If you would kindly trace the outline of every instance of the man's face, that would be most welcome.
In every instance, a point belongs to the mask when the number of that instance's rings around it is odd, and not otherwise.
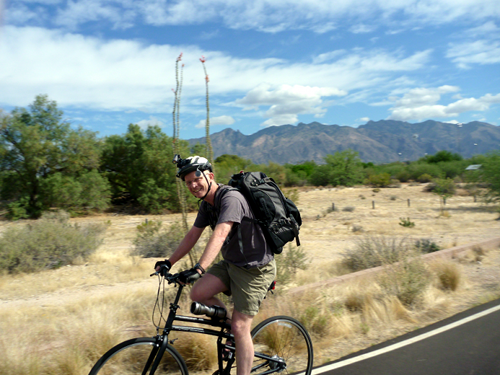
[[[185,176],[184,181],[191,194],[197,198],[201,198],[204,197],[208,190],[207,178],[209,183],[213,178],[213,173],[206,171],[202,172],[199,176],[196,176],[197,172],[198,171],[194,171]]]

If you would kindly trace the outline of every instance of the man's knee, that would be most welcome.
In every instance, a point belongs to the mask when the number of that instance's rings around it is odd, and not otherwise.
[[[253,317],[249,315],[241,313],[235,310],[232,317],[231,328],[233,334],[237,335],[241,335],[250,334]]]
[[[199,283],[195,283],[195,284],[191,290],[190,293],[190,297],[192,301],[203,302],[206,298],[205,292],[204,294],[203,292],[203,288],[197,287],[197,284]]]

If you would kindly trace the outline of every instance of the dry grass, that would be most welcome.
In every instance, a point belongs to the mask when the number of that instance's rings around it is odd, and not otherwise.
[[[472,197],[460,196],[449,199],[446,206],[450,217],[439,216],[439,199],[434,195],[421,192],[422,186],[404,186],[399,189],[382,189],[375,195],[371,188],[326,189],[300,193],[300,207],[304,221],[300,238],[311,264],[306,271],[299,270],[288,286],[278,286],[278,293],[266,299],[255,323],[275,314],[291,315],[302,321],[311,333],[315,348],[315,366],[438,320],[478,303],[485,302],[500,295],[500,251],[486,252],[478,248],[452,262],[430,264],[426,269],[433,277],[413,303],[405,305],[393,290],[384,287],[383,279],[360,281],[310,291],[299,298],[287,296],[286,289],[321,281],[348,272],[341,262],[341,254],[355,246],[353,239],[362,236],[382,235],[400,242],[404,238],[428,238],[444,248],[491,238],[500,228],[496,212],[473,201]],[[154,335],[155,330],[150,320],[157,288],[156,280],[148,278],[155,260],[129,257],[137,225],[145,221],[145,216],[104,216],[73,219],[74,222],[111,221],[103,245],[86,263],[40,273],[0,277],[0,374],[62,374],[75,375],[86,374],[99,356],[116,343],[130,337]],[[192,370],[204,372],[213,365],[215,345],[213,340],[201,341],[201,335],[177,341],[175,345],[189,359]],[[151,220],[160,220],[166,225],[179,220],[179,215],[147,216]],[[410,217],[416,227],[406,229],[399,224],[399,217]],[[334,202],[337,207],[354,207],[353,211],[327,210]],[[24,223],[0,222],[0,233],[4,228]],[[376,209],[372,208],[372,200],[376,200]],[[362,226],[364,232],[352,230]],[[189,221],[194,221],[194,214],[190,214]],[[187,304],[181,308],[188,312]]]

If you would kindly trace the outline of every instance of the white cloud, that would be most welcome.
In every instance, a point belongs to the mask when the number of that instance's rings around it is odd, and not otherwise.
[[[235,104],[249,107],[270,106],[264,115],[270,118],[261,125],[268,126],[275,125],[292,124],[298,121],[298,114],[313,114],[317,117],[321,117],[327,111],[322,106],[322,98],[326,97],[347,95],[347,92],[336,88],[324,87],[314,87],[297,85],[291,86],[292,85],[283,84],[278,87],[273,87],[268,84],[262,84],[257,87],[249,91],[244,98],[236,100]]]
[[[478,64],[482,65],[491,64],[495,64],[500,62],[500,41],[479,40],[461,43],[456,43],[450,44],[446,56],[452,60],[455,64],[461,68],[469,68],[471,64]]]
[[[233,125],[235,121],[233,117],[225,115],[221,116],[210,118],[210,126],[224,125],[227,126]],[[205,120],[201,120],[195,127],[196,128],[205,128],[206,124],[206,118]]]
[[[465,30],[460,36],[461,43],[449,43],[446,55],[449,59],[459,67],[465,69],[470,68],[472,64],[486,65],[489,64],[495,64],[500,62],[500,30],[493,21],[489,21],[476,27]]]
[[[500,10],[497,0],[462,0],[458,2],[447,0],[352,0],[348,1],[300,0],[260,0],[256,1],[228,0],[179,0],[175,1],[157,0],[67,0],[58,6],[59,13],[55,20],[59,24],[72,27],[91,21],[107,21],[119,28],[142,22],[152,25],[180,25],[199,24],[203,22],[217,22],[234,29],[252,29],[273,33],[291,29],[308,29],[318,33],[328,32],[336,28],[336,23],[347,20],[349,25],[355,23],[362,25],[367,20],[374,23],[408,26],[410,24],[443,24],[464,19],[476,21],[500,16]],[[362,28],[357,28],[358,32],[364,32]],[[55,0],[40,3],[53,3]]]
[[[336,51],[332,51],[325,53],[321,54],[317,56],[313,57],[313,63],[318,64],[324,63],[326,62],[330,62],[337,59],[341,56],[346,54],[347,50],[334,50]]]
[[[383,82],[394,79],[395,74],[419,69],[425,66],[432,51],[419,51],[407,56],[400,51],[392,52],[381,50],[359,50],[328,53],[315,60],[323,63],[295,63],[285,60],[271,58],[257,59],[241,59],[216,51],[204,51],[194,46],[146,45],[137,41],[117,40],[104,40],[79,34],[33,27],[5,26],[0,47],[0,81],[2,85],[0,92],[0,103],[12,106],[26,106],[37,94],[46,93],[63,107],[80,106],[97,110],[141,110],[155,113],[172,111],[173,96],[170,89],[175,87],[175,61],[180,52],[185,52],[181,63],[185,63],[181,107],[204,105],[204,100],[193,100],[205,97],[205,85],[203,69],[198,59],[203,55],[207,57],[206,65],[210,79],[210,97],[233,95],[251,95],[245,100],[250,101],[257,82],[268,82],[274,89],[266,89],[262,94],[273,96],[292,95],[295,101],[297,93],[293,89],[279,90],[282,85],[288,84],[310,94],[315,98],[340,95],[347,91],[379,86]],[[320,104],[311,104],[305,112],[321,116]],[[274,116],[285,109],[278,107],[269,112]],[[276,96],[263,105],[275,105]]]
[[[459,87],[449,86],[440,86],[442,87],[432,89],[426,88],[422,88],[412,89],[401,98],[391,98],[395,105],[390,109],[392,113],[389,117],[389,119],[405,121],[414,120],[420,120],[432,118],[437,118],[456,117],[462,113],[472,111],[484,111],[489,109],[490,105],[500,103],[500,94],[495,95],[487,94],[479,98],[464,98],[445,105],[437,104],[443,94],[459,91]]]
[[[94,21],[106,20],[112,23],[114,28],[127,28],[133,26],[133,22],[136,16],[136,11],[130,8],[130,1],[125,1],[119,3],[100,0],[81,0],[77,1],[69,1],[66,8],[59,9],[54,21],[57,26],[64,26],[70,29],[76,29],[79,24]]]
[[[372,33],[377,27],[373,25],[360,24],[356,24],[356,25],[351,26],[350,31],[355,34]]]
[[[145,120],[142,120],[136,123],[138,125],[143,129],[145,129],[149,126],[159,126],[160,128],[164,126],[164,123],[160,120],[153,116],[150,116],[149,119]]]

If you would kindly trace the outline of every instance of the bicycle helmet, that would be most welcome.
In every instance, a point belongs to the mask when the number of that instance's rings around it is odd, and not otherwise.
[[[174,163],[176,163],[178,168],[177,172],[176,177],[180,178],[184,180],[186,175],[194,171],[200,171],[200,173],[207,170],[212,172],[212,165],[206,158],[198,156],[192,156],[185,159],[181,159],[179,154],[174,159]]]

